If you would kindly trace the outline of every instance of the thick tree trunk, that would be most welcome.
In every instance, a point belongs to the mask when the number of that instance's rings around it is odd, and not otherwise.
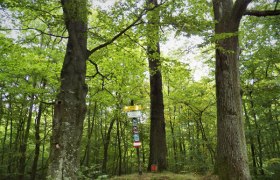
[[[160,67],[161,67],[160,58],[159,35],[159,13],[158,8],[151,13],[149,18],[148,37],[148,41],[150,42],[148,46],[148,53],[147,51],[148,56],[150,75],[150,98],[151,104],[150,108],[151,112],[150,138],[150,153],[148,169],[149,171],[152,164],[158,164],[158,171],[167,170],[167,163],[166,158],[167,154],[166,137],[165,128],[164,109],[162,87],[162,77]],[[149,0],[149,3],[153,6],[157,6],[157,0]]]
[[[218,173],[221,179],[250,179],[248,164],[247,160],[247,156],[243,122],[242,121],[241,101],[240,92],[239,82],[238,65],[237,54],[237,49],[234,50],[235,54],[225,53],[223,51],[233,50],[232,47],[226,47],[229,46],[236,46],[237,41],[237,37],[233,37],[222,41],[225,41],[217,45],[225,49],[223,50],[216,49],[216,84],[217,102],[218,130],[217,157]]]
[[[245,139],[243,122],[242,119],[242,111],[240,91],[239,66],[238,55],[239,57],[238,32],[239,24],[243,14],[250,0],[238,0],[233,4],[232,0],[213,0],[214,14],[217,22],[215,26],[215,34],[217,39],[216,44],[216,85],[218,129],[217,130],[217,166],[218,174],[220,179],[251,179],[249,170],[248,163]]]
[[[51,146],[50,161],[48,173],[48,178],[53,179],[77,179],[77,173],[79,169],[80,162],[79,161],[79,150],[83,127],[83,123],[86,113],[86,105],[85,100],[87,92],[87,85],[85,84],[87,49],[87,0],[62,0],[61,2],[63,9],[64,18],[69,37],[65,56],[61,74],[61,85],[55,106],[53,124],[53,133],[51,141]]]

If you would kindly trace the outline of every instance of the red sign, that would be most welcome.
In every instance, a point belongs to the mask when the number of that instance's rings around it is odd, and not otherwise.
[[[137,141],[133,143],[133,147],[138,148],[141,146],[141,142],[139,141]]]

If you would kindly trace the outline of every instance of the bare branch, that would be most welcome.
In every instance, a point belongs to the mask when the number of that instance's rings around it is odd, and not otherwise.
[[[90,76],[86,76],[86,77],[93,78],[97,76],[98,75],[100,75],[101,76],[103,81],[105,80],[103,79],[111,80],[108,78],[111,74],[112,76],[112,73],[105,75],[102,74],[99,70],[97,63],[96,63],[90,59],[88,59],[89,62],[93,65],[94,65],[96,72],[94,75]]]
[[[99,74],[100,76],[104,78],[105,76],[104,75],[100,73],[98,66],[95,62],[90,59],[87,60],[91,63],[91,64],[95,66],[96,73],[92,76],[89,77],[93,78],[97,75]]]
[[[245,12],[244,15],[255,16],[259,17],[274,16],[280,15],[280,10],[269,10],[263,11],[253,10],[249,10]]]
[[[55,105],[55,102],[49,102],[41,101],[39,102],[47,105]]]

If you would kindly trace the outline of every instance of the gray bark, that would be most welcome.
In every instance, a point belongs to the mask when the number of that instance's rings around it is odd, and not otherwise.
[[[238,55],[239,57],[238,30],[241,18],[251,0],[236,0],[234,4],[232,0],[213,0],[213,5],[216,24],[215,25],[215,34],[217,38],[216,45],[216,86],[218,127],[217,132],[218,135],[217,140],[217,170],[220,179],[251,179],[249,170],[244,131],[244,127],[242,119],[242,111],[240,91],[239,64]],[[225,35],[228,37],[218,37]]]
[[[61,2],[63,9],[63,13],[66,27],[69,35],[65,57],[61,73],[61,84],[60,91],[57,97],[54,111],[53,128],[53,133],[51,141],[51,146],[50,161],[47,178],[52,179],[77,179],[77,173],[79,169],[80,162],[79,161],[79,150],[83,128],[83,123],[86,113],[86,105],[85,100],[87,92],[87,86],[85,83],[86,68],[87,52],[87,0],[62,0]]]

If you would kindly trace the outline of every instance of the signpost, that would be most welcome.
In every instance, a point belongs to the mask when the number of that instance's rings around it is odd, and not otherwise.
[[[126,106],[124,107],[124,111],[128,113],[127,114],[128,118],[132,118],[132,124],[133,142],[133,147],[136,148],[137,153],[138,167],[138,171],[139,175],[142,175],[142,170],[140,158],[140,150],[141,144],[139,132],[138,127],[139,119],[141,116],[141,111],[142,107],[137,105],[133,105],[133,101],[131,102],[132,106]]]

